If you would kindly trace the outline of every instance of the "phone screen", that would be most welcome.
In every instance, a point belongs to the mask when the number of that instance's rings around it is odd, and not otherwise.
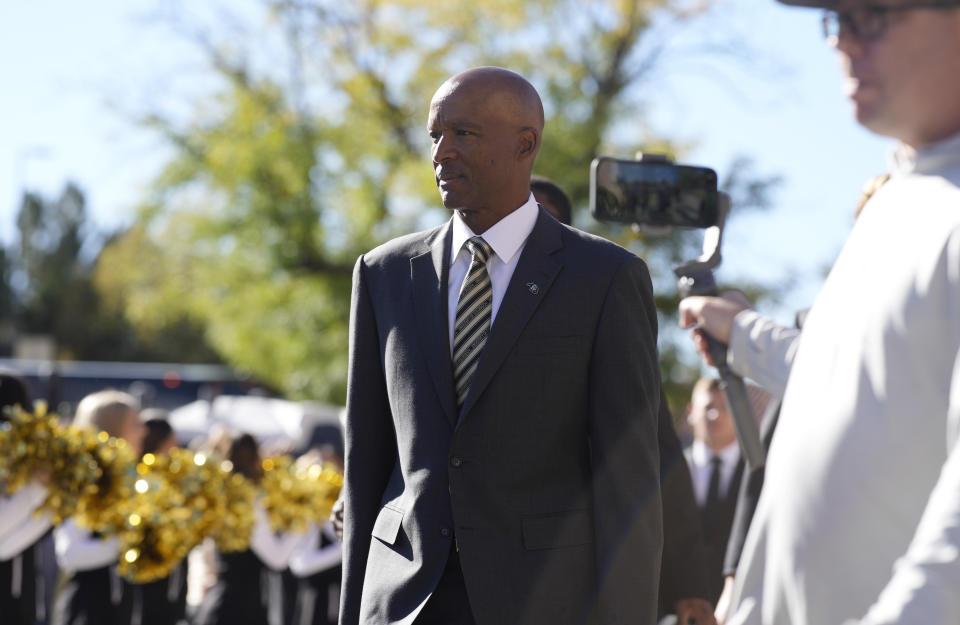
[[[599,220],[655,226],[672,226],[696,228],[707,228],[717,223],[717,175],[709,168],[653,162],[624,160],[600,157],[593,161],[591,168],[590,191],[591,213]]]

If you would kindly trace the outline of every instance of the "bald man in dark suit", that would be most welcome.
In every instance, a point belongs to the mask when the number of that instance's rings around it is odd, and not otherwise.
[[[389,623],[507,625],[586,623],[648,625],[655,622],[662,533],[658,480],[657,415],[659,400],[655,315],[650,277],[643,261],[612,243],[559,224],[538,207],[530,192],[530,174],[542,138],[543,112],[538,94],[525,79],[502,68],[473,68],[446,81],[432,99],[428,123],[436,180],[444,205],[455,212],[445,225],[388,242],[359,259],[354,276],[346,431],[344,570],[341,623],[345,625]]]

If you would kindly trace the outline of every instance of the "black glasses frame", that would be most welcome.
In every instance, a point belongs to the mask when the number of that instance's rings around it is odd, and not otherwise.
[[[835,42],[839,39],[841,32],[845,32],[857,39],[863,41],[873,41],[883,37],[888,27],[888,16],[892,13],[896,13],[916,9],[944,9],[957,8],[957,5],[948,5],[943,2],[934,2],[928,3],[914,3],[898,6],[870,6],[848,11],[828,10],[824,12],[821,21],[823,35],[828,41]]]

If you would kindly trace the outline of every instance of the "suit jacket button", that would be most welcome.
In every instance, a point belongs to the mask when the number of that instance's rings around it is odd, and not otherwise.
[[[450,462],[453,467],[460,467],[462,464],[462,459],[459,457],[455,456],[451,458]]]
[[[451,531],[449,528],[443,527],[440,532],[442,537],[448,537],[451,535]]]

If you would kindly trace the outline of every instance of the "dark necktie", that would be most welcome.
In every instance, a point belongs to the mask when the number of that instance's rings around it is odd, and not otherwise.
[[[489,244],[480,237],[473,237],[464,244],[472,255],[471,264],[460,291],[455,318],[453,354],[454,380],[458,407],[462,405],[468,393],[473,375],[490,330],[492,306],[492,288],[486,264],[492,253]]]
[[[720,495],[720,487],[722,464],[722,459],[718,456],[712,456],[711,463],[710,478],[703,512],[705,532],[709,537],[719,530],[722,503]]]

